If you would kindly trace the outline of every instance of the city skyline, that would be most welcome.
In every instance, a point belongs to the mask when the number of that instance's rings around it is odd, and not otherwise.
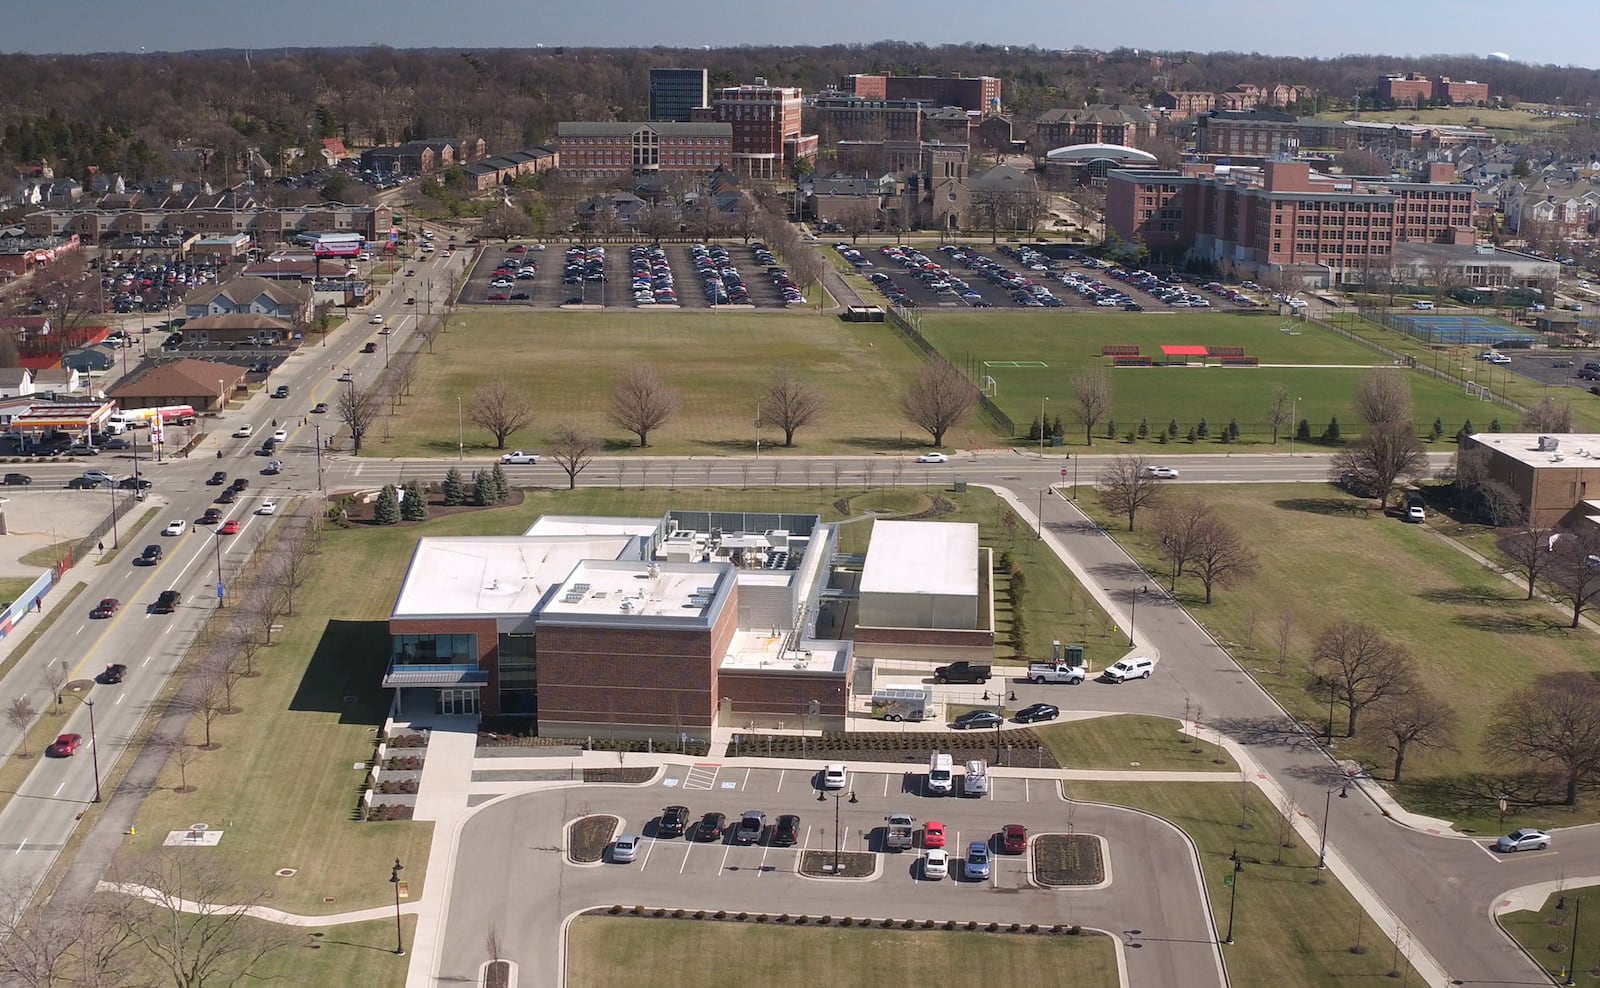
[[[914,17],[862,18],[858,2],[813,0],[805,18],[730,17],[726,5],[699,0],[647,5],[635,0],[592,0],[577,6],[510,0],[480,0],[464,18],[461,9],[427,0],[349,0],[335,5],[303,0],[278,0],[267,19],[258,5],[201,4],[195,0],[144,0],[135,11],[107,0],[61,0],[47,17],[10,19],[3,47],[7,53],[64,54],[115,52],[388,46],[399,48],[670,47],[865,44],[888,40],[937,45],[969,42],[1060,49],[1071,48],[1257,52],[1266,55],[1330,58],[1346,54],[1385,55],[1397,60],[1434,54],[1486,57],[1492,50],[1529,64],[1595,65],[1597,61],[1586,32],[1549,30],[1549,23],[1584,16],[1575,0],[1546,4],[1539,19],[1506,18],[1503,5],[1481,0],[1459,0],[1446,18],[1425,7],[1368,0],[1347,0],[1333,17],[1286,17],[1282,6],[1261,0],[1239,0],[1220,18],[1172,0],[1138,0],[1116,5],[1046,5],[1033,0],[993,0],[977,22],[971,5],[947,0],[923,0]]]

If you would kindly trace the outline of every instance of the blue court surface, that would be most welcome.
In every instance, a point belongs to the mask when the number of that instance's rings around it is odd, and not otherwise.
[[[1536,337],[1495,318],[1472,314],[1407,313],[1391,316],[1394,328],[1420,340],[1432,343],[1475,345],[1500,344],[1512,341],[1534,341]]]

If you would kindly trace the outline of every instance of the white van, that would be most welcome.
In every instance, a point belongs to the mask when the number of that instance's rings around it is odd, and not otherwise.
[[[927,786],[928,795],[948,795],[953,791],[954,781],[952,756],[935,750],[930,757]]]
[[[962,787],[963,796],[981,797],[988,793],[987,770],[987,762],[979,758],[967,761]]]
[[[1432,301],[1414,301],[1411,306],[1412,310],[1425,311],[1429,311],[1434,310],[1435,306]]]

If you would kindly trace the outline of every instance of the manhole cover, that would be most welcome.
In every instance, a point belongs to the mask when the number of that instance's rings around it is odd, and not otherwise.
[[[282,868],[275,872],[276,876],[283,878],[292,877],[297,874],[297,869],[291,868]]]
[[[209,824],[203,823],[193,823],[188,829],[192,831],[203,832],[209,829]]]

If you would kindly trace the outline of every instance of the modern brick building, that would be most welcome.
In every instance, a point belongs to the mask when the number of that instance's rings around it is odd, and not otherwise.
[[[1166,91],[1156,95],[1151,102],[1154,107],[1166,111],[1167,116],[1174,119],[1183,119],[1212,111],[1216,106],[1216,94],[1208,91]]]
[[[817,96],[811,103],[819,130],[826,130],[831,143],[843,140],[920,140],[923,103],[915,100],[872,99],[844,93],[826,92]]]
[[[798,87],[768,86],[764,79],[757,79],[755,84],[720,88],[713,91],[710,108],[695,111],[694,118],[729,125],[732,130],[731,166],[737,174],[760,179],[781,178],[798,158],[815,157],[817,144],[815,135],[802,135],[802,94]]]
[[[855,677],[870,678],[873,658],[931,662],[992,656],[994,641],[990,560],[972,525],[882,522],[864,559],[838,556],[836,527],[810,515],[675,511],[660,518],[542,517],[523,536],[421,538],[389,618],[390,660],[382,685],[394,689],[397,715],[510,714],[534,717],[542,736],[707,737],[714,726],[787,724],[842,729]]]
[[[1548,437],[1530,433],[1479,433],[1462,439],[1460,454],[1480,449],[1489,451],[1488,478],[1506,484],[1521,500],[1531,524],[1544,527],[1561,525],[1594,524],[1590,519],[1600,516],[1600,434],[1565,434]],[[1590,483],[1597,485],[1594,493],[1587,490]]]
[[[1122,238],[1141,241],[1152,249],[1192,253],[1250,271],[1286,270],[1307,281],[1327,285],[1354,278],[1375,265],[1387,265],[1398,241],[1459,242],[1472,234],[1473,187],[1456,184],[1453,166],[1434,164],[1423,182],[1395,182],[1315,174],[1306,162],[1272,159],[1259,168],[1189,164],[1177,171],[1112,171],[1107,174],[1107,222]]]
[[[691,122],[693,110],[707,106],[709,94],[709,72],[703,68],[651,68],[649,72],[649,120],[659,122]]]
[[[562,122],[558,124],[558,152],[562,171],[580,178],[608,179],[665,172],[705,173],[732,160],[734,130],[730,124],[713,122]]]
[[[1111,144],[1143,148],[1155,138],[1156,122],[1142,108],[1115,104],[1095,104],[1079,108],[1061,108],[1045,111],[1036,119],[1034,145],[1038,154],[1042,155],[1054,148],[1083,144]]]
[[[1215,111],[1199,116],[1196,121],[1196,152],[1203,155],[1272,156],[1285,148],[1345,150],[1358,146],[1357,131],[1347,123],[1296,117],[1291,114],[1272,110],[1256,109],[1245,111]]]
[[[911,76],[856,74],[843,77],[838,88],[864,98],[917,100],[937,106],[956,106],[985,115],[999,113],[1001,109],[1001,79],[988,76],[966,77]]]
[[[1434,94],[1434,84],[1426,75],[1415,72],[1404,74],[1388,74],[1380,79],[1377,88],[1377,95],[1380,102],[1402,105],[1431,100]]]
[[[1455,105],[1475,105],[1488,103],[1490,97],[1488,84],[1467,80],[1453,80],[1446,76],[1440,76],[1435,81],[1435,95]]]

